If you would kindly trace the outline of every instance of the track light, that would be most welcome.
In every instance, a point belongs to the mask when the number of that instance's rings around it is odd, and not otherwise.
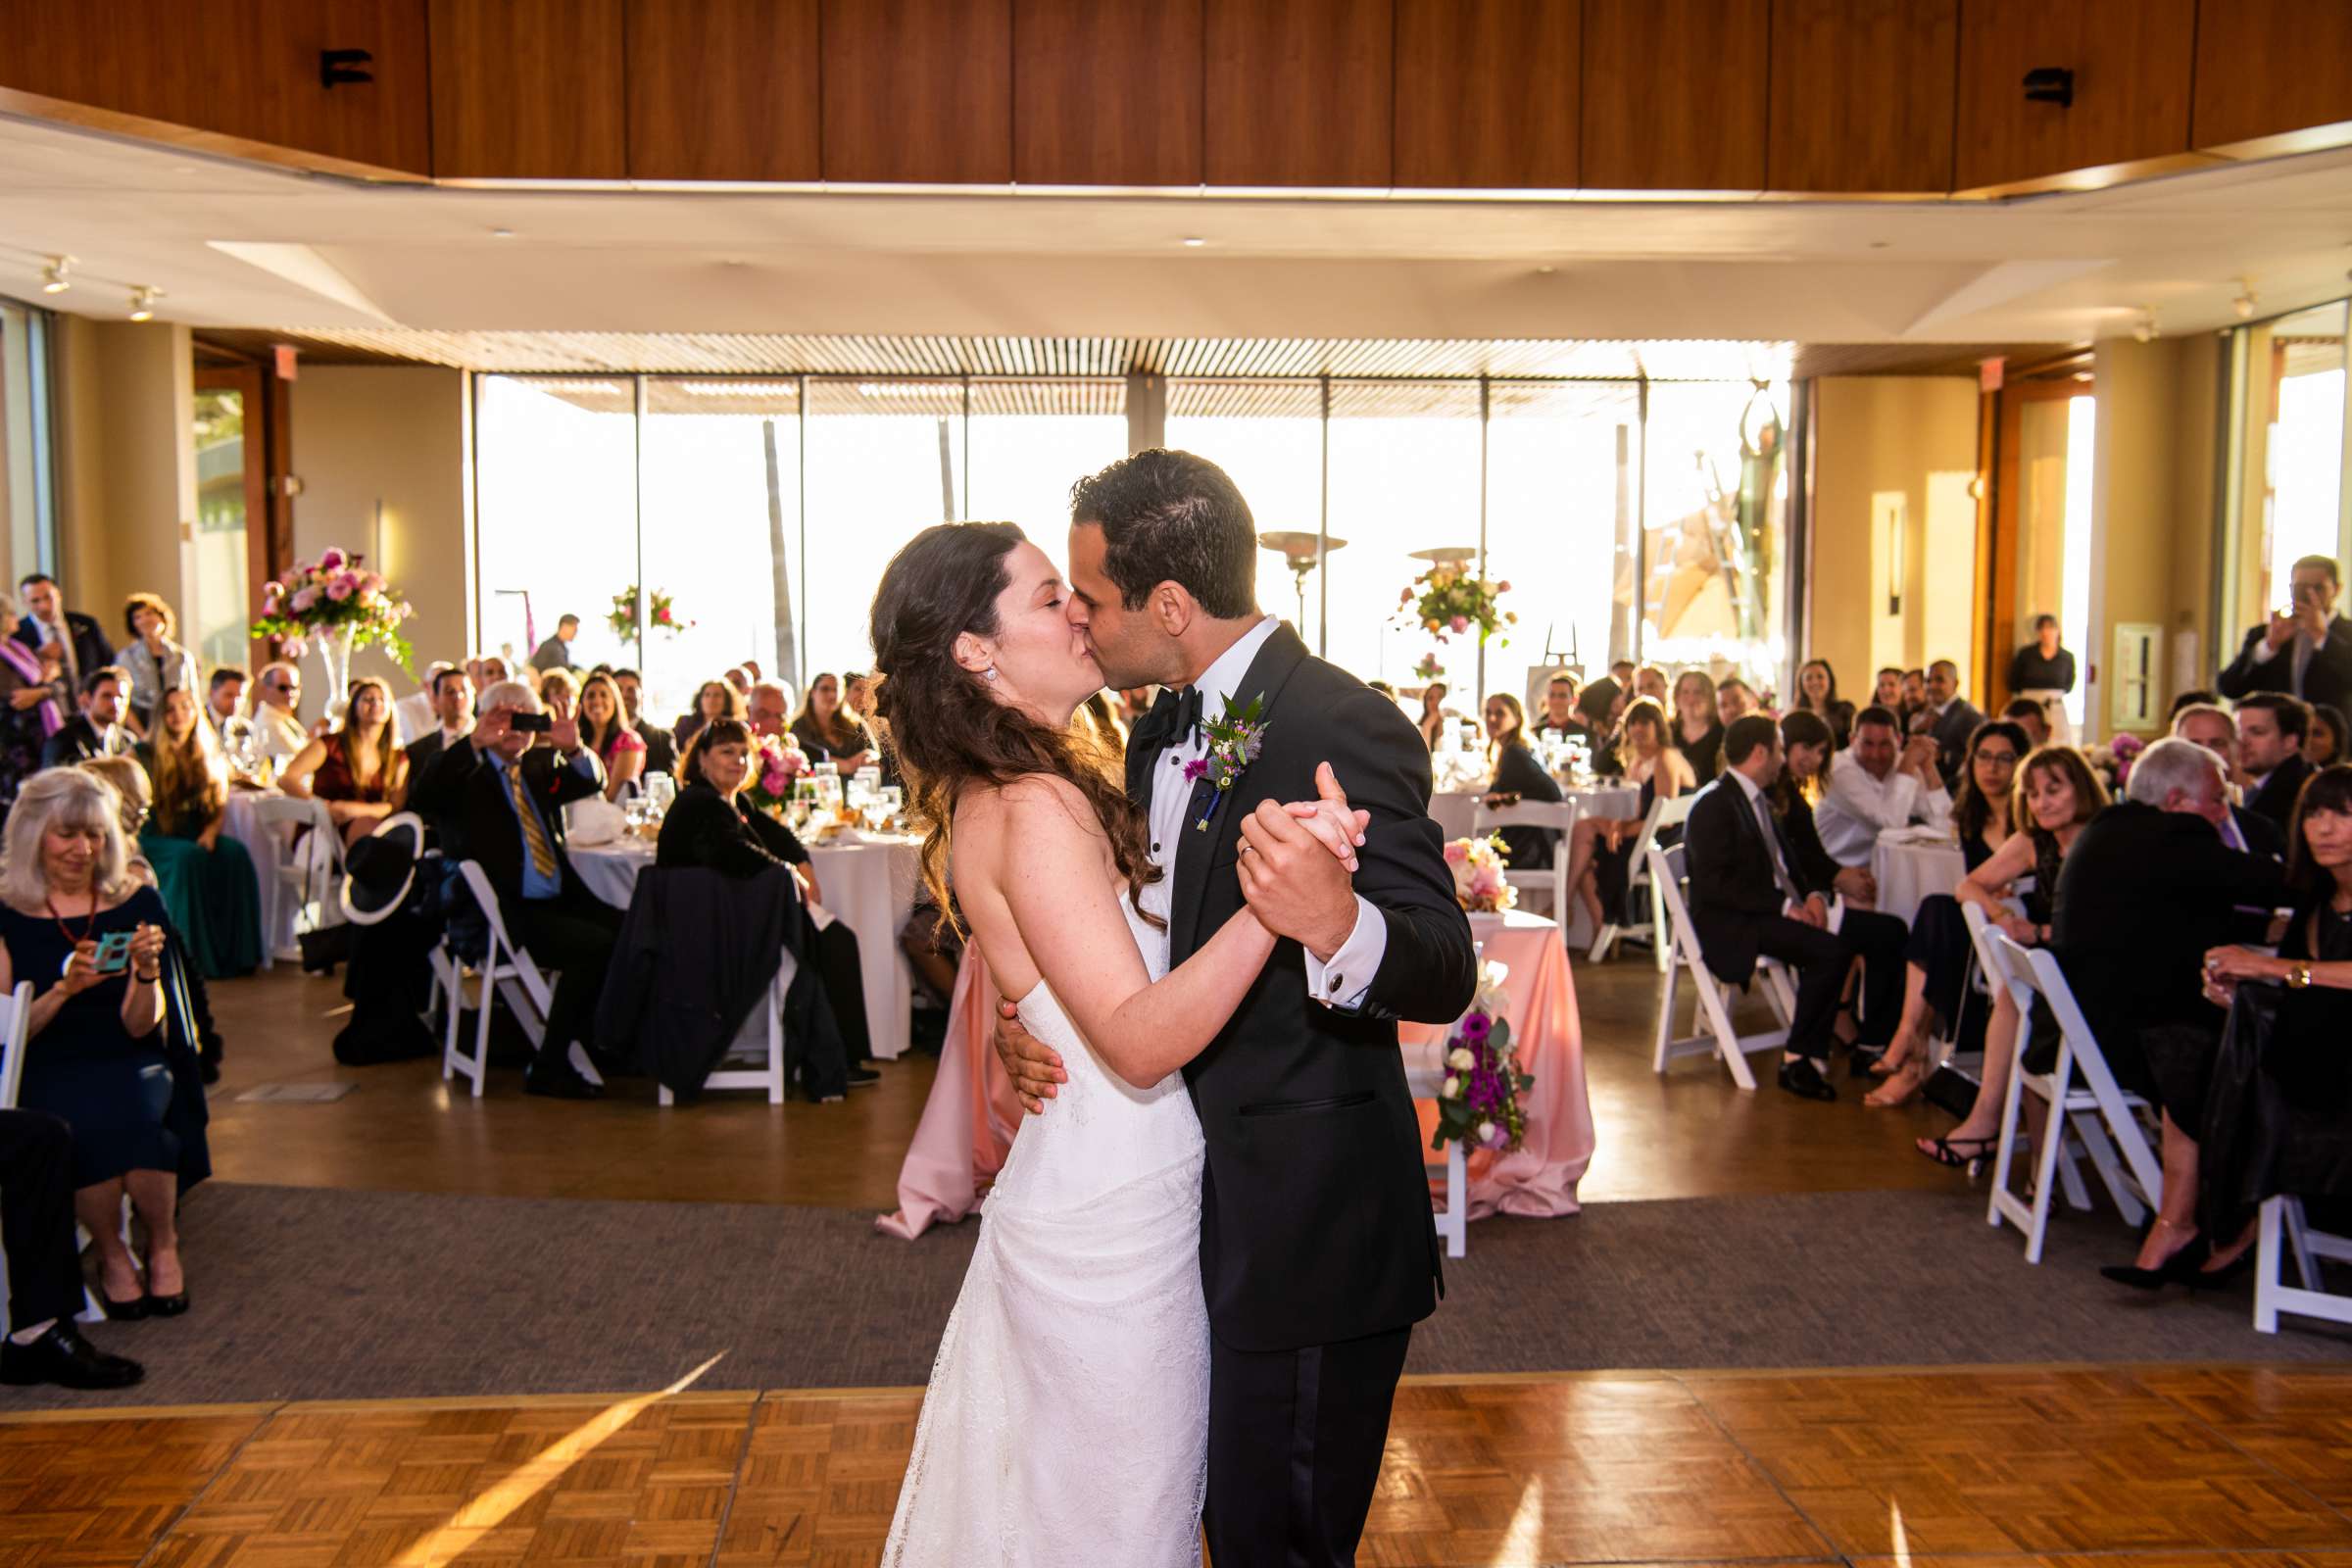
[[[155,302],[162,297],[162,290],[146,285],[138,285],[131,290],[129,319],[134,322],[144,322],[153,319]]]
[[[70,289],[72,285],[68,274],[74,259],[67,255],[58,255],[50,258],[43,270],[43,292],[50,294],[60,294]]]
[[[2132,335],[2138,342],[2144,344],[2152,341],[2161,335],[2160,329],[2152,313],[2143,308],[2139,314],[2139,318],[2132,327]]]
[[[2232,302],[2232,308],[2237,318],[2242,320],[2251,319],[2256,311],[2257,297],[2250,281],[2240,278],[2240,289]]]

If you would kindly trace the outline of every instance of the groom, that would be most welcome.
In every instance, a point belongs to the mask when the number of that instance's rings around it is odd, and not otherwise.
[[[1151,858],[1163,874],[1143,892],[1143,908],[1166,921],[1170,966],[1183,962],[1247,901],[1283,941],[1225,1030],[1183,1071],[1206,1140],[1200,1257],[1212,1340],[1205,1534],[1216,1568],[1352,1563],[1380,1468],[1389,1417],[1412,1324],[1432,1312],[1441,1266],[1415,1116],[1397,1048],[1396,1019],[1449,1023],[1469,1005],[1475,986],[1474,945],[1427,808],[1432,777],[1425,744],[1392,702],[1308,653],[1294,631],[1255,608],[1256,530],[1248,505],[1224,470],[1189,453],[1151,449],[1115,463],[1073,488],[1069,560],[1072,624],[1086,629],[1108,686],[1166,688],[1127,744],[1128,792],[1149,813]],[[1279,804],[1334,794],[1326,760],[1350,805],[1370,812],[1355,878]],[[1025,1100],[1051,1097],[1059,1059],[1011,1023],[1000,1025],[998,1048]],[[1212,729],[1255,704],[1264,726],[1258,755],[1238,760]],[[1211,782],[1227,759],[1243,762],[1228,791]]]

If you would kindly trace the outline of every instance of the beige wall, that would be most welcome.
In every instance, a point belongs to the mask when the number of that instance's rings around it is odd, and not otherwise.
[[[420,367],[304,367],[292,390],[293,468],[303,484],[294,506],[295,555],[306,561],[334,546],[364,553],[410,600],[417,612],[407,627],[419,674],[433,659],[463,660],[470,648],[472,589],[469,379],[460,370]],[[397,698],[417,687],[384,652],[372,648],[354,658],[353,671],[389,678]],[[324,688],[319,657],[313,652],[304,662],[306,697]]]
[[[2154,734],[2184,677],[2209,688],[2218,663],[2210,605],[2215,564],[2215,474],[2220,339],[2211,333],[2142,344],[2122,339],[2101,343],[2095,353],[2093,389],[2097,404],[2093,514],[2092,626],[2078,652],[2097,668],[2086,712],[2093,737],[2111,732],[2114,627],[2148,622],[2164,628],[2165,645],[2156,666],[2156,721],[2138,729]]]
[[[1883,664],[1917,665],[1946,656],[1967,664],[1974,619],[1975,503],[1967,491],[1976,464],[1978,390],[1973,379],[1953,377],[1827,377],[1815,381],[1808,643],[1801,655],[1828,659],[1838,673],[1841,696],[1866,702],[1875,670]],[[1896,565],[1886,528],[1873,524],[1884,506],[1898,501],[1903,514],[1901,612],[1888,613],[1888,580]]]
[[[122,642],[122,604],[133,590],[159,593],[188,621],[184,538],[193,528],[196,496],[191,345],[187,327],[163,323],[107,322],[63,316],[59,319],[60,507],[58,569],[70,607],[96,616],[112,642]],[[11,563],[10,584],[32,564]]]

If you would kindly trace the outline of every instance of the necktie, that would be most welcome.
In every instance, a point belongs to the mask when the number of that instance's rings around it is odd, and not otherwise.
[[[2312,650],[2309,640],[2299,626],[2291,642],[2291,670],[2290,693],[2300,699],[2304,696],[2304,685],[2306,672]]]
[[[553,877],[559,872],[554,851],[545,827],[526,792],[518,765],[505,768],[506,781],[513,805],[520,821],[525,842],[533,869],[543,876]]]
[[[1778,884],[1785,897],[1792,903],[1803,904],[1803,899],[1787,867],[1785,853],[1782,847],[1777,822],[1772,813],[1766,797],[1760,794],[1754,798],[1752,805],[1760,828],[1764,836],[1768,856]]]

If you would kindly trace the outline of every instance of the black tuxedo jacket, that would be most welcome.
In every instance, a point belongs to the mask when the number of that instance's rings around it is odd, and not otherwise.
[[[2328,705],[2345,711],[2352,697],[2352,620],[2340,615],[2331,618],[2326,643],[2315,652],[2306,668],[2302,696],[2306,702]],[[2269,628],[2258,625],[2246,634],[2239,656],[2220,673],[2216,690],[2232,701],[2258,691],[2289,692],[2292,684],[2292,654],[2285,650],[2266,662],[2256,658]]]
[[[1783,914],[1786,898],[1775,875],[1763,826],[1738,780],[1727,773],[1701,789],[1693,800],[1684,836],[1690,913],[1710,970],[1728,984],[1745,984],[1754,972],[1762,925]],[[1782,833],[1781,859],[1802,894],[1829,893],[1828,885],[1818,880],[1819,865],[1798,853]]]
[[[119,724],[101,733],[85,714],[77,713],[65,722],[43,745],[41,762],[43,768],[74,765],[85,760],[128,754],[132,748],[131,736]]]
[[[1241,817],[1263,801],[1313,800],[1316,764],[1329,760],[1352,805],[1372,814],[1353,888],[1382,914],[1387,949],[1360,1011],[1350,1015],[1309,1001],[1301,947],[1284,940],[1222,1032],[1183,1070],[1207,1142],[1200,1247],[1204,1290],[1214,1334],[1232,1349],[1278,1352],[1397,1330],[1430,1314],[1441,1270],[1417,1119],[1398,1054],[1396,1019],[1448,1024],[1466,1009],[1476,990],[1475,953],[1467,920],[1454,899],[1439,827],[1427,815],[1432,776],[1425,743],[1393,702],[1309,653],[1289,627],[1277,628],[1234,690],[1237,704],[1263,697],[1263,750],[1216,803],[1207,830],[1183,829],[1173,872],[1170,964],[1181,963],[1245,905],[1236,870]],[[1126,756],[1129,795],[1149,810],[1154,764],[1165,745],[1148,718]]]
[[[677,745],[668,731],[641,719],[632,724],[633,731],[645,742],[647,749],[646,773],[674,773],[677,760]]]
[[[2247,812],[2266,819],[2278,828],[2282,838],[2289,831],[2296,802],[2305,783],[2316,770],[2309,760],[2298,755],[2290,758],[2266,776],[2261,786],[2245,799],[2244,808]]]
[[[511,906],[521,899],[524,849],[521,829],[499,773],[470,743],[442,751],[412,789],[409,804],[438,826],[445,855],[454,859],[472,858],[481,864],[503,905]],[[542,744],[522,755],[521,775],[545,821],[565,893],[588,896],[578,882],[565,849],[563,806],[602,791],[602,779],[585,774]]]
[[[72,640],[79,675],[84,676],[115,662],[115,650],[96,620],[84,613],[69,611],[65,612],[66,628]],[[41,641],[38,629],[30,615],[22,616],[13,637],[25,647],[37,650]]]
[[[1955,697],[1936,719],[1931,731],[1938,747],[1937,767],[1948,788],[1952,787],[1966,759],[1968,743],[1977,728],[1984,722],[1984,715],[1964,698]]]

